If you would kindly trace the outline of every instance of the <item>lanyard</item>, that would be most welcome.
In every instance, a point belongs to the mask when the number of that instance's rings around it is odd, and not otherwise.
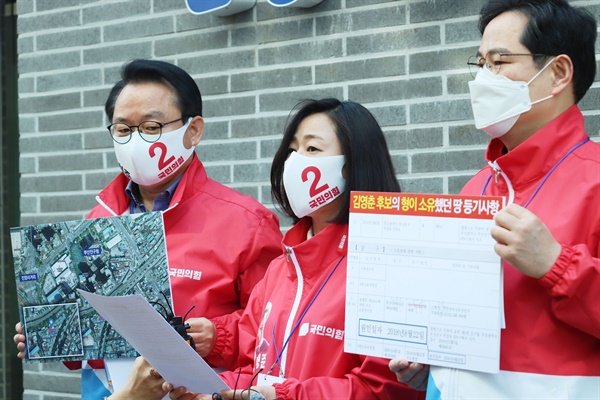
[[[273,326],[272,332],[272,336],[275,352],[278,354],[275,361],[269,370],[267,376],[273,370],[276,365],[280,363],[282,355],[290,340],[293,335],[299,326],[303,318],[314,302],[322,290],[337,268],[345,256],[341,256],[337,263],[320,287],[315,295],[305,309],[294,326],[289,335],[285,341],[281,351],[278,352],[276,347],[275,332],[276,322]],[[280,370],[282,370],[281,365],[280,366]]]
[[[524,208],[527,208],[528,206],[538,193],[549,177],[554,171],[571,153],[591,139],[588,136],[586,139],[572,147],[550,170],[545,176],[532,195],[526,203],[525,202]],[[486,189],[492,177],[491,173],[486,181],[482,190],[481,195],[483,196]]]

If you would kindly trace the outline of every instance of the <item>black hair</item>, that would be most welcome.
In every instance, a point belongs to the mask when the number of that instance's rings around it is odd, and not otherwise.
[[[175,97],[177,106],[180,110],[184,121],[188,118],[198,116],[202,116],[202,100],[200,91],[197,85],[191,76],[185,71],[179,67],[163,61],[154,60],[136,59],[124,65],[121,69],[121,80],[116,83],[111,90],[105,104],[105,111],[109,121],[112,121],[116,101],[123,88],[128,84],[155,82],[165,84],[171,88]]]
[[[271,191],[273,199],[283,211],[289,217],[296,223],[299,219],[292,210],[283,185],[283,177],[284,165],[289,153],[289,148],[300,123],[307,117],[318,113],[322,113],[328,116],[336,127],[336,135],[340,143],[345,160],[346,182],[346,189],[342,195],[343,201],[337,214],[330,222],[342,224],[349,222],[350,191],[365,191],[400,192],[400,186],[396,178],[391,159],[383,132],[373,115],[363,106],[357,103],[349,101],[342,101],[332,98],[317,100],[305,100],[297,104],[293,109],[295,113],[287,125],[280,145],[274,157],[271,170]]]
[[[596,21],[590,13],[583,9],[571,7],[566,0],[490,0],[481,10],[479,22],[479,29],[482,35],[489,22],[501,14],[508,11],[520,13],[530,18],[519,41],[532,53],[553,56],[564,54],[569,56],[573,64],[573,85],[576,104],[580,101],[594,81],[596,69],[595,50],[595,43],[597,34]],[[545,59],[535,58],[537,68],[542,68],[549,57]]]

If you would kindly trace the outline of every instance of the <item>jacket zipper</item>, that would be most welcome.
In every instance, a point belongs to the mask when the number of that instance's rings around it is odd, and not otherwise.
[[[114,216],[120,216],[112,210],[106,203],[102,201],[99,195],[95,197],[97,198],[96,199],[99,204]]]
[[[512,184],[507,176],[502,170],[499,166],[496,161],[492,162],[488,162],[489,166],[492,168],[494,176],[495,183],[498,183],[498,177],[502,175],[502,177],[506,183],[508,191],[508,200],[505,205],[513,204],[514,198],[514,190]]]
[[[286,246],[286,260],[290,261],[290,258],[295,268],[298,280],[297,290],[294,301],[287,323],[284,336],[284,340],[290,336],[300,303],[303,291],[303,276],[299,264],[292,247]],[[285,378],[285,369],[288,349],[289,349],[288,345],[283,351],[281,355],[279,377],[281,378]]]

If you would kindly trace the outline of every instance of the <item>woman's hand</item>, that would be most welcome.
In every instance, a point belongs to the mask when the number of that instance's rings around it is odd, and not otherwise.
[[[163,382],[162,389],[169,393],[169,399],[174,400],[212,400],[212,396],[207,394],[203,394],[188,392],[186,388],[182,386],[180,387],[174,388],[173,385],[167,382]]]
[[[230,390],[222,391],[219,393],[224,400],[248,400],[251,393],[256,392],[260,393],[264,398],[266,400],[276,400],[276,389],[272,386],[252,386],[250,390],[246,389],[242,390]],[[233,396],[235,391],[235,397]]]
[[[163,387],[164,379],[150,365],[143,357],[137,357],[133,368],[124,387],[123,387],[108,398],[109,400],[116,399],[143,400],[161,400],[168,392]]]
[[[212,400],[212,395],[188,392],[185,387],[174,388],[170,383],[166,382],[162,385],[162,389],[169,392],[169,398],[172,400]],[[237,391],[229,390],[221,391],[219,394],[223,400],[248,400],[250,394],[247,388],[244,390],[235,390]],[[274,386],[253,386],[250,390],[259,393],[263,396],[265,400],[276,400],[276,392]]]

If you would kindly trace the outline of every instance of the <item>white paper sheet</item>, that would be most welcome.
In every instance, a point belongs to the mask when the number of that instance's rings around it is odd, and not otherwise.
[[[501,261],[493,249],[494,242],[489,232],[493,224],[493,216],[502,206],[502,198],[386,193],[352,192],[353,202],[350,212],[345,339],[345,351],[388,358],[402,357],[421,363],[494,373],[499,370],[500,330],[503,322]]]
[[[227,385],[197,353],[191,347],[141,295],[123,296],[102,296],[83,291],[78,289],[79,294],[88,301],[97,312],[142,355],[165,380],[171,383],[174,387],[185,386],[188,391],[209,394],[223,390],[229,389]]]

